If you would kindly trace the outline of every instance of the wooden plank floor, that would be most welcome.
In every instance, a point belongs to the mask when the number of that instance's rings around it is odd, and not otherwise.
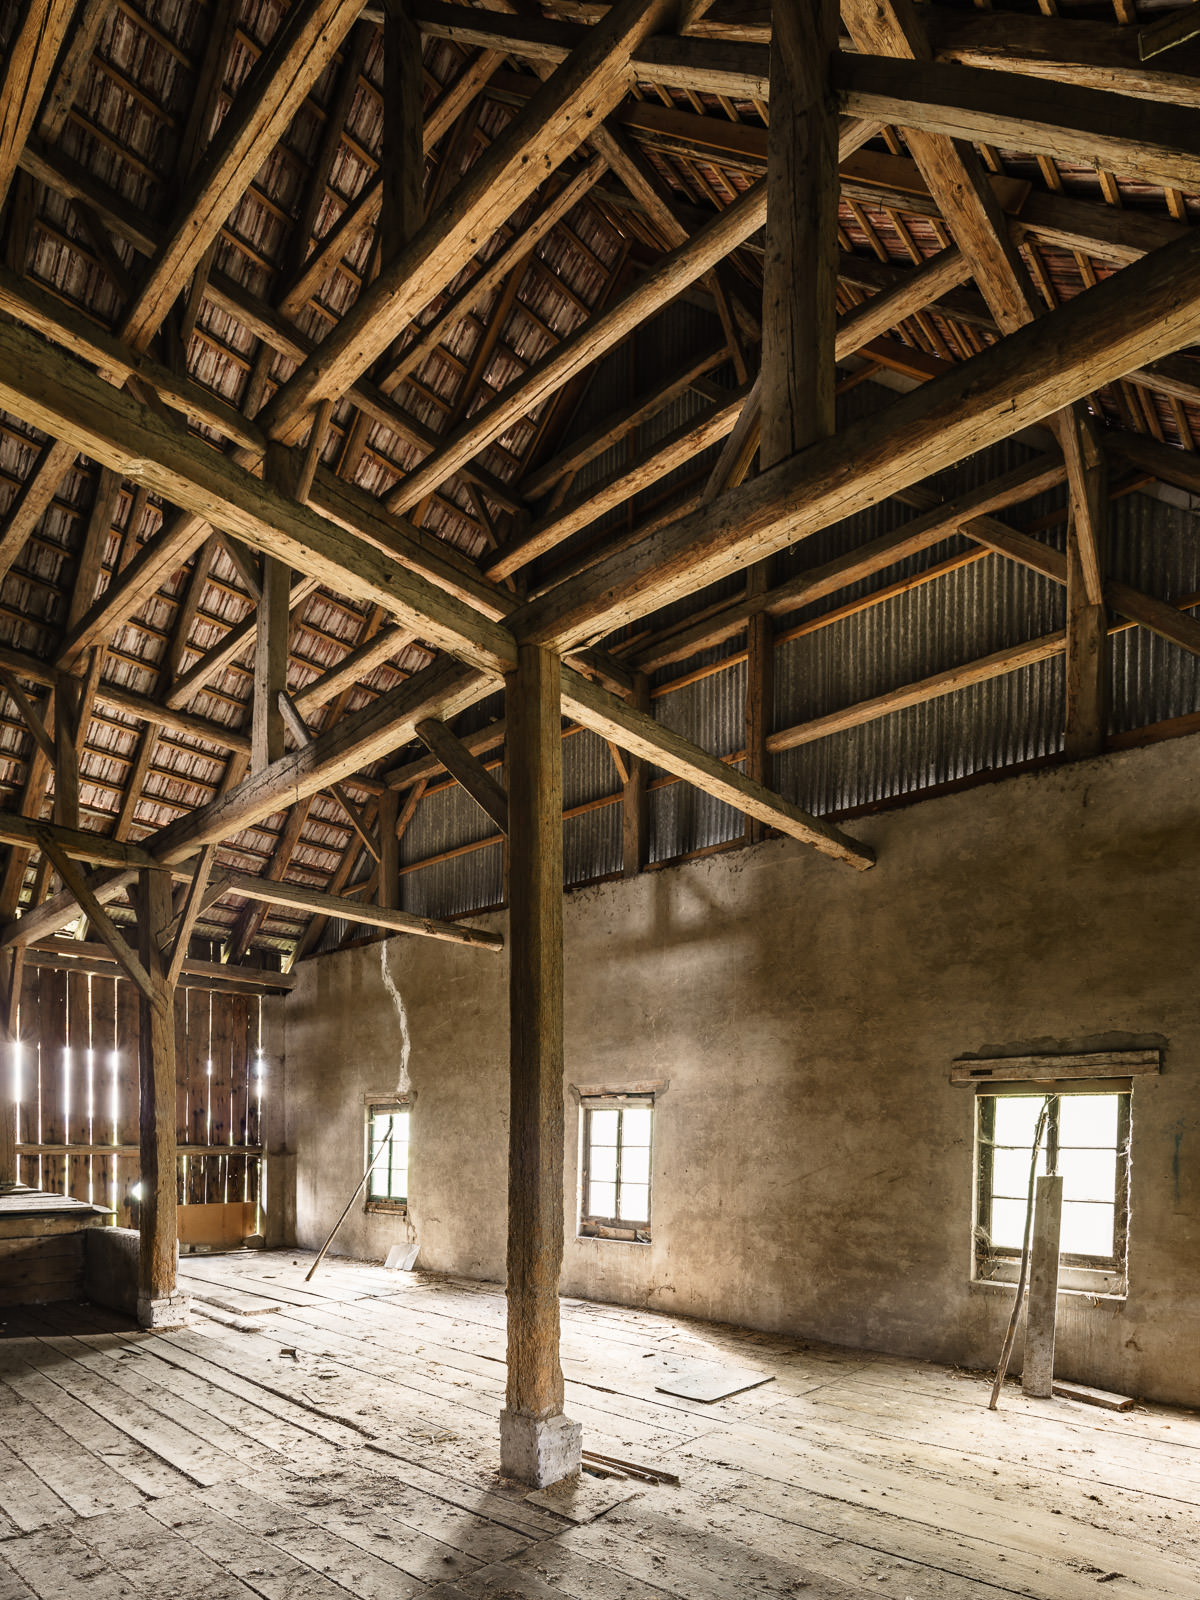
[[[171,1599],[427,1600],[625,1600],[885,1597],[889,1600],[1069,1600],[1200,1600],[1200,1416],[1153,1406],[1118,1415],[1063,1401],[1028,1401],[1010,1384],[997,1414],[986,1412],[986,1381],[945,1368],[585,1302],[563,1302],[563,1351],[569,1413],[585,1425],[585,1448],[675,1472],[680,1487],[589,1479],[578,1519],[532,1504],[496,1471],[504,1373],[504,1294],[494,1286],[328,1260],[310,1286],[303,1282],[311,1257],[292,1252],[191,1258],[182,1269],[187,1288],[222,1307],[174,1335],[116,1330],[107,1314],[62,1306],[24,1312],[0,1347],[0,1600],[104,1600],[166,1593]],[[711,1406],[657,1392],[656,1382],[692,1363],[754,1369],[774,1380]]]

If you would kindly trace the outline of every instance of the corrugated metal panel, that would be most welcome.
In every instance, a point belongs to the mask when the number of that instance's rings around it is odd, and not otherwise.
[[[499,904],[503,894],[503,847],[498,843],[421,868],[402,877],[402,908],[420,916],[448,917]]]
[[[596,734],[586,730],[570,733],[563,741],[563,802],[565,811],[609,795],[621,786],[607,743]]]
[[[417,806],[413,817],[400,841],[401,863],[407,865],[424,860],[433,855],[492,837],[496,832],[496,826],[471,797],[455,783],[426,796]],[[495,776],[504,783],[503,769],[497,769]]]
[[[1042,755],[1060,748],[1063,707],[1061,659],[1055,659],[908,709],[776,756],[773,781],[777,789],[805,809],[820,815],[845,810]]]
[[[789,728],[1063,627],[1064,600],[1061,587],[1003,558],[993,555],[782,646],[776,653],[775,728]],[[1051,687],[1061,676],[1061,662],[1021,672],[1018,705],[1013,705],[1013,677],[997,678],[861,727],[779,755],[774,778],[781,792],[807,808],[825,813],[939,783],[987,766],[1028,759],[1060,747],[1062,722],[1061,695]]]
[[[622,811],[619,803],[594,809],[579,817],[564,819],[564,884],[570,886],[590,882],[599,877],[621,871],[622,862]]]
[[[721,757],[741,749],[744,743],[745,665],[741,663],[655,701],[655,714],[663,723]],[[683,783],[676,783],[651,792],[650,861],[661,861],[735,839],[745,830],[742,814]]]
[[[1200,519],[1181,509],[1142,494],[1133,494],[1113,503],[1110,515],[1110,570],[1138,588],[1167,601],[1200,592]],[[1200,709],[1200,658],[1138,627],[1111,637],[1111,730],[1117,732],[1144,726]]]

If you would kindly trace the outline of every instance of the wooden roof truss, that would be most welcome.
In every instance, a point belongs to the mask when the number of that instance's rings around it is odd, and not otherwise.
[[[176,888],[160,966],[173,982],[199,938],[237,966],[258,950],[291,958],[316,948],[330,919],[489,946],[495,935],[399,910],[398,843],[423,795],[449,774],[506,834],[508,800],[495,775],[505,726],[457,734],[454,719],[492,694],[531,643],[560,656],[563,716],[608,740],[621,792],[626,872],[644,865],[646,773],[655,767],[742,810],[751,838],[772,827],[862,869],[869,849],[771,789],[774,754],[1055,654],[1066,658],[1068,757],[1102,750],[1107,637],[1137,626],[1200,654],[1197,596],[1152,597],[1105,571],[1110,498],[1154,477],[1194,491],[1200,409],[1200,235],[1200,52],[1188,9],[1142,16],[1132,0],[1029,12],[878,0],[772,8],[725,0],[241,3],[237,0],[25,0],[0,9],[0,312],[0,724],[8,799],[0,818],[0,948],[55,950],[90,927],[136,979],[144,967],[120,932],[137,872],[160,866]],[[1066,588],[1063,629],[790,729],[771,724],[771,654],[799,612],[957,534],[970,545],[920,581],[993,551]],[[744,748],[716,755],[671,731],[650,712],[649,676],[741,639],[749,669]],[[571,423],[596,366],[681,298],[703,307],[720,336],[632,388],[626,402],[585,429]],[[896,530],[776,582],[771,558],[888,497],[912,510]],[[981,448],[1040,426],[1039,458],[949,502],[928,481]],[[1003,514],[1062,485],[1070,522],[1065,551]],[[836,394],[873,375],[903,391],[852,427],[836,428]],[[645,451],[635,433],[687,393],[701,409]],[[625,465],[597,481],[595,465],[618,445]]]

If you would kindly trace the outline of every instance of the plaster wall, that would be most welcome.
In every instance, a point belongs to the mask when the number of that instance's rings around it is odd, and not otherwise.
[[[851,830],[877,848],[878,866],[861,874],[784,840],[568,895],[565,906],[567,1149],[564,1291],[977,1367],[995,1363],[1012,1292],[970,1283],[973,1123],[972,1091],[948,1083],[955,1056],[1163,1045],[1162,1075],[1136,1081],[1133,1106],[1130,1283],[1127,1300],[1060,1296],[1059,1373],[1133,1394],[1200,1404],[1200,1026],[1196,935],[1200,888],[1200,739],[1188,739],[993,784],[859,821]],[[384,948],[409,1012],[415,1100],[410,1188],[421,1266],[497,1280],[504,1278],[508,978],[504,955],[397,937]],[[394,1084],[398,1035],[375,944],[308,961],[284,1007],[287,1146],[293,1157],[296,1243],[317,1246],[362,1173],[364,1096]],[[575,1238],[578,1114],[570,1086],[619,1086],[658,1079],[650,1245]],[[405,1224],[354,1208],[335,1246],[343,1254],[380,1258]]]

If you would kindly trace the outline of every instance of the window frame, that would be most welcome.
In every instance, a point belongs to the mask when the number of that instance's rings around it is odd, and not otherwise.
[[[375,1095],[366,1098],[364,1120],[364,1170],[370,1168],[373,1155],[374,1122],[377,1116],[407,1113],[409,1117],[409,1140],[407,1148],[411,1151],[411,1117],[413,1106],[411,1096]],[[371,1213],[386,1213],[394,1215],[406,1215],[409,1207],[411,1184],[411,1165],[406,1157],[405,1172],[405,1194],[403,1198],[371,1195],[370,1176],[364,1186],[364,1211]]]
[[[1114,1251],[1111,1257],[1062,1252],[1059,1261],[1059,1291],[1125,1295],[1128,1285],[1130,1152],[1132,1117],[1132,1081],[1075,1080],[1024,1084],[1012,1081],[977,1083],[974,1099],[975,1139],[972,1240],[972,1282],[1009,1285],[1017,1281],[1022,1251],[1014,1247],[990,1244],[995,1103],[998,1098],[1047,1099],[1051,1101],[1044,1144],[1048,1171],[1057,1167],[1060,1100],[1068,1096],[1116,1096],[1117,1102],[1114,1189]]]
[[[580,1096],[580,1140],[577,1237],[643,1244],[651,1243],[653,1222],[653,1178],[656,1096],[652,1091]],[[647,1181],[647,1218],[643,1221],[632,1222],[615,1217],[601,1217],[588,1211],[587,1202],[590,1189],[591,1141],[591,1117],[594,1112],[615,1110],[621,1113],[627,1109],[647,1110],[651,1113]],[[614,1182],[619,1207],[623,1117],[618,1120],[617,1164]]]

